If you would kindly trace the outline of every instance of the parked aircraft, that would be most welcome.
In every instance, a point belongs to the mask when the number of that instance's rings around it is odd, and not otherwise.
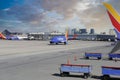
[[[103,3],[107,10],[107,12],[109,16],[113,26],[114,26],[114,29],[117,35],[117,38],[118,40],[115,46],[110,53],[114,53],[115,52],[119,49],[120,49],[120,16],[112,6],[113,5],[111,5],[107,3]]]
[[[11,35],[7,36],[6,35],[6,40],[19,40],[17,36]]]
[[[54,44],[63,43],[66,45],[68,41],[68,31],[67,29],[64,36],[55,36],[50,39],[50,44]]]

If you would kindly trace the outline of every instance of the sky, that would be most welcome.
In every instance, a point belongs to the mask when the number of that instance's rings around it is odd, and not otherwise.
[[[13,32],[46,32],[57,31],[64,32],[66,28],[71,28],[69,29],[75,28],[80,29],[84,28],[88,29],[88,30],[92,28],[96,30],[94,31],[97,33],[103,32],[107,32],[110,30],[108,29],[113,29],[113,27],[107,14],[106,9],[103,5],[102,2],[106,2],[110,4],[115,8],[118,13],[120,13],[120,0],[0,0],[0,31],[2,31],[6,29]]]

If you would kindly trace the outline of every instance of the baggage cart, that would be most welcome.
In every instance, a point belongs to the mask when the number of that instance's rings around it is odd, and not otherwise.
[[[71,73],[69,72],[78,73],[83,73],[84,74],[84,78],[86,78],[90,77],[90,75],[92,67],[89,65],[82,65],[68,64],[61,64],[60,71],[60,75],[63,76],[67,76]]]
[[[110,53],[109,56],[109,60],[113,60],[114,58],[117,59],[115,58],[120,58],[120,53]]]
[[[113,67],[105,66],[100,67],[102,68],[102,73],[103,77],[102,75],[102,80],[109,80],[110,79],[110,75],[119,76],[120,76],[120,67]]]
[[[102,54],[100,53],[88,53],[86,52],[85,54],[85,58],[88,59],[91,57],[96,57],[94,58],[101,59],[102,58]]]

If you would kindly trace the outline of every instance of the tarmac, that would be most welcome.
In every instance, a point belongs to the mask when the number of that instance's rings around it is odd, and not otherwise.
[[[102,75],[101,72],[101,66],[107,66],[120,67],[120,61],[115,62],[115,60],[110,61],[109,59],[108,61],[108,54],[110,51],[114,46],[111,46],[111,43],[113,42],[94,41],[80,41],[78,40],[70,41],[69,40],[67,45],[62,44],[56,45],[51,45],[50,46],[49,41],[23,41],[25,40],[18,41],[0,40],[0,80],[85,80],[82,73],[70,73],[70,76],[66,77],[61,77],[60,74],[59,68],[61,64],[67,63],[68,59],[70,64],[83,64],[92,65],[92,73],[91,71],[92,77],[87,79],[88,80],[100,80]],[[84,57],[84,53],[87,52],[93,52],[102,53],[103,56],[101,60],[96,60],[98,59],[93,58],[86,60]],[[119,80],[120,78],[115,76],[115,79],[113,75],[113,80]],[[119,52],[120,51],[116,52],[119,53]]]

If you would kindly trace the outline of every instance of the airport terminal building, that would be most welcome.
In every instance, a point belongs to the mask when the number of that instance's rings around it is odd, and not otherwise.
[[[97,41],[115,41],[115,35],[111,35],[101,34],[77,34],[77,36],[73,39],[76,40],[84,40]],[[48,40],[52,38],[54,36],[64,36],[64,34],[60,33],[62,34],[58,33],[54,34],[56,33],[53,34],[52,32],[52,34],[48,33],[29,33],[28,36],[28,40]],[[73,35],[68,35],[68,39],[72,38],[73,37],[75,36]]]
[[[91,29],[90,33],[89,34],[85,32],[87,31],[83,29],[80,31],[82,33],[76,33],[74,32],[73,34],[69,34],[68,36],[68,40],[83,40],[98,41],[115,41],[115,35],[111,34],[110,35],[104,34],[96,34],[95,35],[94,30]],[[13,37],[16,38],[16,37],[25,39],[30,40],[50,40],[52,37],[57,36],[64,36],[65,34],[66,33],[54,32],[51,33],[47,32],[40,32],[32,33],[28,33],[24,35],[21,33],[12,33],[7,30],[6,30],[2,32],[5,36],[9,36],[13,38]]]

